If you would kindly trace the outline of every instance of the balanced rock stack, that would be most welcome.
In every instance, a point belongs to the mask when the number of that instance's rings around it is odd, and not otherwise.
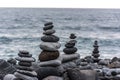
[[[77,41],[75,40],[76,36],[73,34],[71,34],[70,37],[70,41],[68,41],[65,45],[66,48],[63,49],[63,52],[66,54],[63,54],[63,62],[70,61],[74,60],[79,58],[80,56],[77,52],[76,54],[77,50],[77,47],[76,49],[75,45]]]
[[[94,47],[93,54],[92,54],[94,62],[97,62],[98,63],[100,59],[98,57],[100,56],[98,48],[99,46],[98,45],[98,41],[95,41],[93,47]]]
[[[29,54],[29,52],[22,50],[24,51],[20,51],[18,54],[19,57],[16,58],[16,60],[20,61],[18,62],[17,71],[13,74],[18,78],[24,80],[39,80],[36,78],[37,74],[34,70],[33,72],[33,69],[30,67],[32,66],[32,62],[36,61],[35,60],[32,56],[32,54]]]
[[[42,51],[39,56],[40,64],[40,66],[49,66],[47,65],[52,66],[50,65],[55,66],[59,65],[62,63],[60,61],[56,61],[59,57],[59,53],[58,49],[62,46],[60,45],[62,44],[58,43],[59,39],[60,38],[52,34],[56,33],[54,32],[56,31],[52,28],[54,27],[52,22],[47,22],[47,23],[43,25],[46,27],[43,28],[44,32],[43,31],[44,36],[42,37],[41,38],[42,42],[43,41],[40,45],[40,47],[42,50]]]

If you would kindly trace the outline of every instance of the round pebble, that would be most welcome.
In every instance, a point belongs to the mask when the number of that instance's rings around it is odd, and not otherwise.
[[[55,30],[51,29],[48,30],[47,30],[44,32],[42,33],[46,35],[51,35],[55,33]]]
[[[77,48],[75,47],[71,48],[67,48],[63,49],[63,52],[67,54],[74,54],[77,50]]]

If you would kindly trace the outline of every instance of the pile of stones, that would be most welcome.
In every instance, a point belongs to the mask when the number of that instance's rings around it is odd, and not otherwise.
[[[33,61],[34,63],[35,59],[31,56],[33,55],[28,53],[30,52],[26,51],[22,50],[24,51],[20,51],[18,54],[19,57],[16,58],[16,60],[20,61],[18,62],[18,66],[15,67],[17,67],[17,71],[13,74],[19,79],[26,80],[39,80],[35,77],[37,77],[37,73],[31,68],[32,64]]]
[[[60,54],[58,50],[61,46],[61,44],[57,41],[59,41],[59,37],[58,37],[52,34],[56,33],[55,32],[55,30],[53,28],[54,26],[52,22],[49,22],[43,25],[46,27],[43,28],[44,32],[43,31],[44,36],[42,37],[41,38],[42,42],[43,41],[40,45],[40,47],[42,50],[42,51],[39,56],[40,66],[59,66],[61,63],[62,62],[56,59],[58,59]]]

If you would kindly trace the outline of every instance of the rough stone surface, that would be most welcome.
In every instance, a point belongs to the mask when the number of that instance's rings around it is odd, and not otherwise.
[[[58,51],[58,50],[61,46],[61,44],[60,43],[56,43],[55,41],[55,43],[43,42],[40,44],[40,48],[43,50],[48,51]]]
[[[42,51],[39,56],[39,60],[42,61],[47,61],[57,59],[59,56],[59,51],[50,52],[46,51]]]

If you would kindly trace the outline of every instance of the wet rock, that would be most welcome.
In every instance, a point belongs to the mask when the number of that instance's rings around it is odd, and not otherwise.
[[[56,43],[55,41],[55,43],[43,42],[40,44],[40,48],[43,50],[48,51],[58,51],[58,50],[61,46],[61,44],[60,43]]]
[[[59,41],[59,37],[58,37],[54,35],[46,35],[42,37],[41,36],[41,40],[45,42],[58,42]]]
[[[50,52],[48,51],[42,51],[39,56],[39,60],[42,62],[43,61],[47,61],[57,59],[59,56],[59,51]]]

